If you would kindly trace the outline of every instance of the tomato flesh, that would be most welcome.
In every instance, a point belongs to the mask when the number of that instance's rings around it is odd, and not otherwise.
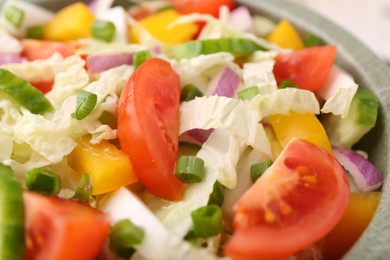
[[[181,89],[179,77],[171,67],[169,63],[161,59],[153,58],[144,62],[131,76],[120,97],[118,108],[118,136],[121,148],[129,157],[132,163],[138,179],[150,192],[167,200],[176,200],[180,199],[182,195],[183,185],[174,175],[174,168],[177,157],[178,148],[179,113],[180,93]]]
[[[86,205],[74,201],[62,199],[54,196],[50,197],[34,193],[25,192],[24,197],[26,212],[26,259],[43,260],[51,259],[62,260],[66,260],[70,259],[77,260],[85,260],[94,259],[100,251],[104,243],[110,228],[110,224],[107,217],[101,212]]]
[[[232,10],[234,6],[234,1],[232,0],[215,0],[211,1],[205,0],[173,0],[173,4],[178,11],[184,14],[197,13],[214,15],[212,16],[217,17],[219,16],[219,8],[223,5],[227,6],[230,10]]]
[[[309,90],[314,92],[324,83],[334,62],[336,55],[336,46],[317,46],[315,47],[307,48],[299,51],[278,55],[275,59],[275,63],[273,71],[278,85],[284,80],[289,80],[293,82],[298,86],[303,89]]]
[[[286,147],[273,164],[238,201],[234,208],[235,213],[233,224],[235,232],[225,248],[225,253],[234,259],[278,259],[290,256],[321,239],[335,226],[342,216],[348,203],[349,193],[349,184],[345,172],[336,159],[323,149],[309,142],[295,138]]]
[[[21,40],[23,47],[22,56],[29,60],[29,61],[46,59],[50,58],[53,54],[57,52],[65,58],[74,54],[76,48],[76,44],[69,44],[60,42],[48,41],[28,39]]]

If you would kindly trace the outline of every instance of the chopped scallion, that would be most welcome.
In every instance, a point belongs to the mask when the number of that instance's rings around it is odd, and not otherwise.
[[[298,88],[300,87],[293,82],[289,80],[284,80],[279,84],[279,88],[281,89],[288,88]]]
[[[182,156],[177,160],[176,165],[175,174],[178,179],[184,183],[196,183],[201,182],[204,176],[204,161],[201,159],[195,156]]]
[[[77,186],[73,198],[74,199],[81,201],[88,201],[91,194],[93,190],[92,181],[90,175],[86,173],[85,173],[83,174],[82,175],[80,181]]]
[[[195,99],[195,97],[202,97],[203,95],[203,94],[195,85],[191,84],[188,84],[184,86],[181,91],[180,102],[187,101],[189,101]]]
[[[172,5],[165,5],[167,6],[163,6],[157,9],[157,12],[162,12],[168,10],[174,9],[174,6]]]
[[[43,39],[44,37],[44,27],[42,26],[31,26],[33,27],[28,27],[26,30],[26,34],[27,38],[36,39]]]
[[[135,53],[134,52],[133,59],[133,63],[134,69],[138,68],[140,65],[150,58],[151,58],[151,54],[149,50],[141,50],[143,51],[139,51]]]
[[[220,182],[216,181],[214,184],[212,193],[210,194],[209,198],[208,205],[216,205],[220,207],[222,206],[224,200],[224,196],[225,188]]]
[[[111,240],[110,242],[110,246],[117,255],[124,258],[128,259],[134,251],[134,246],[142,243],[144,239],[145,234],[144,230],[140,227],[134,224],[128,219],[124,219],[115,223],[111,230],[110,236]]]
[[[12,5],[11,5],[9,6],[8,6],[4,13],[4,17],[12,24],[16,27],[18,28],[22,25],[24,18],[25,14],[23,10],[16,6]]]
[[[28,172],[26,176],[26,185],[29,190],[49,195],[53,194],[57,194],[60,190],[61,186],[60,185],[60,177],[56,174],[49,170],[45,168],[37,168]]]
[[[95,39],[107,42],[111,42],[114,38],[116,33],[116,29],[115,25],[111,22],[109,21],[99,20],[95,20],[92,25],[92,37]]]
[[[309,47],[318,46],[321,44],[321,39],[316,35],[312,33],[308,33],[305,37],[304,39],[304,43],[305,47]]]
[[[95,107],[97,102],[97,95],[89,92],[87,91],[81,90],[76,93],[77,97],[77,103],[76,108],[74,113],[72,113],[72,116],[78,120],[82,120],[83,119],[91,113]]]
[[[271,160],[268,160],[252,165],[250,169],[250,173],[251,181],[254,183],[272,164],[272,162]]]
[[[210,205],[203,207],[193,211],[191,214],[193,225],[193,231],[195,235],[199,237],[206,238],[215,236],[220,233],[223,229],[223,224],[222,213],[221,208],[215,205]]]
[[[249,100],[251,99],[255,96],[260,93],[259,90],[260,89],[256,86],[254,86],[242,90],[237,93],[238,97],[243,100]]]

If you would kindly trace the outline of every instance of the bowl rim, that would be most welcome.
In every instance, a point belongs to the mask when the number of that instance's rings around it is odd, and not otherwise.
[[[312,10],[300,4],[284,0],[236,0],[236,3],[248,6],[252,12],[263,15],[275,21],[285,18],[294,24],[300,31],[311,32],[318,36],[327,44],[333,44],[337,46],[337,54],[336,63],[353,75],[359,85],[371,89],[378,98],[380,104],[379,113],[382,121],[377,130],[381,132],[381,137],[376,144],[377,146],[373,154],[380,158],[373,162],[385,176],[385,180],[382,190],[381,199],[376,212],[372,220],[366,230],[348,253],[342,258],[347,260],[364,259],[383,259],[390,254],[390,223],[390,207],[390,186],[387,173],[389,172],[390,168],[389,160],[386,155],[390,152],[389,133],[389,119],[390,113],[386,112],[390,109],[390,69],[387,64],[360,41],[338,25]]]

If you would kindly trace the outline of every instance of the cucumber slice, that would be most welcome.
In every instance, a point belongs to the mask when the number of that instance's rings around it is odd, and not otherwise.
[[[322,118],[322,122],[332,145],[351,148],[355,144],[371,129],[375,126],[378,113],[379,102],[376,96],[370,91],[366,89],[358,89],[352,101],[347,117],[343,119],[339,116],[328,114]]]
[[[8,99],[12,101],[16,105],[22,106],[29,110],[32,114],[43,114],[52,110],[53,107],[47,98],[37,89],[28,82],[18,77],[14,74],[9,71],[4,69],[0,69],[0,98]]]
[[[21,183],[16,178],[10,167],[0,164],[0,259],[24,260],[25,239],[24,232],[24,208]]]
[[[217,39],[197,40],[191,41],[184,44],[175,46],[173,50],[175,59],[179,59],[190,58],[195,57],[204,54],[210,54],[220,52],[228,52],[232,54],[236,57],[243,57],[248,56],[254,52],[260,50],[267,50],[265,48],[254,41],[249,39],[243,38],[225,38],[221,39]]]

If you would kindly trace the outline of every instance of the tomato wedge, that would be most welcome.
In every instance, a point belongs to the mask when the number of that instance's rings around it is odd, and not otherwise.
[[[226,5],[230,10],[232,10],[234,6],[234,1],[232,0],[215,0],[211,1],[207,0],[172,0],[173,4],[178,11],[183,14],[197,13],[214,15],[212,16],[217,17],[219,16],[219,9],[222,5]]]
[[[179,111],[180,96],[181,86],[179,77],[168,62],[157,58],[153,58],[146,61],[140,66],[136,70],[132,75],[123,90],[119,100],[118,109],[118,136],[120,143],[121,149],[129,156],[138,179],[150,192],[167,200],[176,200],[180,199],[182,195],[183,185],[174,175],[174,168],[177,157],[178,149]]]
[[[305,140],[294,138],[285,148],[273,164],[237,202],[234,209],[235,213],[233,224],[235,232],[225,248],[225,254],[235,259],[279,259],[287,257],[309,246],[324,237],[337,223],[341,218],[346,208],[349,197],[349,184],[345,172],[336,159],[323,149]]]
[[[275,63],[273,71],[278,85],[284,80],[290,80],[303,89],[309,90],[314,92],[323,84],[327,77],[334,62],[336,55],[336,46],[316,46],[285,54],[278,55],[275,59]]]
[[[60,53],[64,58],[74,54],[76,48],[76,44],[71,44],[60,42],[49,41],[29,39],[25,39],[21,41],[23,47],[22,56],[31,61],[35,60],[46,59],[52,56],[56,52]]]
[[[74,201],[62,199],[54,196],[50,197],[34,193],[24,192],[24,199],[26,210],[26,259],[43,260],[53,259],[60,260],[92,260],[98,255],[104,243],[110,228],[110,224],[107,217],[101,212],[86,205]]]

